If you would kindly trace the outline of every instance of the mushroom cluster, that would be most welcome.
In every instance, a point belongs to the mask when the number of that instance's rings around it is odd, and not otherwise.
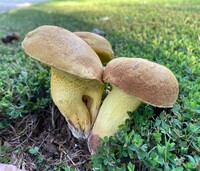
[[[96,147],[101,145],[100,138],[112,136],[117,130],[120,125],[124,123],[126,119],[129,119],[127,112],[137,109],[142,102],[155,106],[165,108],[172,107],[177,99],[179,91],[178,83],[173,73],[167,68],[159,64],[140,58],[130,58],[124,57],[114,58],[113,51],[110,43],[103,36],[88,32],[71,32],[63,28],[55,26],[42,26],[28,33],[22,43],[22,46],[27,54],[37,60],[51,67],[51,94],[53,101],[65,118],[72,133],[77,138],[88,139],[88,144],[91,154],[97,153]],[[112,84],[112,90],[108,95],[102,103],[102,96],[106,82]],[[102,64],[106,65],[105,69]]]

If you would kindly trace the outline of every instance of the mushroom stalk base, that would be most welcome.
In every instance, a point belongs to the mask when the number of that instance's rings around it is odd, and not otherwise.
[[[99,137],[103,138],[106,136],[112,136],[117,130],[120,125],[124,124],[126,119],[129,119],[129,115],[126,113],[129,111],[133,111],[138,108],[141,103],[141,101],[135,97],[127,94],[115,87],[114,86],[112,90],[109,94],[104,101],[99,111],[99,113],[92,129],[90,136],[88,140],[88,145],[90,150],[92,154],[96,153],[96,146],[101,144],[99,142]]]
[[[83,79],[79,77],[65,72],[52,67],[51,70],[51,95],[54,102],[62,114],[66,119],[69,125],[69,127],[73,134],[77,138],[87,138],[96,117],[101,101],[103,91],[104,87],[104,84],[96,80],[91,80]]]

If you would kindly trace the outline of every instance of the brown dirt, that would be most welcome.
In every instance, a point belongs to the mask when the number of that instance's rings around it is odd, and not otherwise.
[[[0,151],[0,159],[10,159],[10,163],[11,163],[21,168],[25,167],[26,171],[48,171],[52,170],[62,162],[67,165],[76,168],[80,169],[82,171],[90,171],[87,166],[90,161],[91,157],[85,140],[78,140],[73,136],[68,128],[67,123],[64,118],[53,104],[48,110],[40,110],[26,116],[20,119],[11,120],[7,128],[0,130],[0,147],[4,145],[9,147],[7,151],[4,153]],[[39,151],[35,154],[31,154],[29,150],[34,147],[39,148]],[[2,119],[0,116],[0,120]]]

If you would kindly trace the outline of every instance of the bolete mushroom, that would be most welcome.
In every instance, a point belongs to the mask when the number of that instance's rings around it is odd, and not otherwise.
[[[177,80],[172,72],[167,68],[159,64],[149,61],[145,59],[137,58],[128,58],[123,57],[119,58],[116,58],[109,62],[106,67],[104,72],[103,77],[104,82],[111,83],[113,86],[111,91],[106,98],[100,108],[97,118],[93,127],[90,135],[88,139],[88,145],[90,150],[92,154],[96,154],[96,146],[100,145],[99,137],[111,136],[117,131],[118,127],[124,123],[126,119],[130,119],[126,111],[134,111],[143,102],[157,107],[168,108],[172,107],[177,99],[179,91],[178,84]]]
[[[66,119],[71,130],[74,136],[78,138],[87,138],[96,117],[101,100],[104,85],[102,81],[103,67],[99,58],[97,55],[87,43],[73,33],[65,29],[59,27],[53,26],[42,26],[28,33],[22,43],[22,46],[27,54],[37,60],[51,67],[51,95],[53,100],[55,104]]]
[[[96,52],[100,59],[103,64],[107,64],[108,62],[114,58],[114,54],[112,48],[112,47],[108,40],[102,36],[99,35],[94,33],[88,32],[74,32],[75,34],[81,38]]]

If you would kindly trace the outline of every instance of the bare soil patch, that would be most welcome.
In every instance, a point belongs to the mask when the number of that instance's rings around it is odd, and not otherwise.
[[[14,120],[11,120],[7,128],[0,130],[0,146],[8,146],[8,150],[4,153],[0,153],[0,157],[10,159],[10,163],[14,164],[20,168],[25,167],[27,171],[38,171],[53,170],[53,168],[63,162],[72,167],[78,168],[82,171],[90,171],[87,166],[90,161],[91,157],[87,147],[86,140],[78,140],[72,135],[64,118],[60,113],[56,107],[53,104],[49,109],[45,109],[37,111],[22,118]],[[39,149],[37,153],[32,154],[29,149]],[[2,119],[0,116],[0,120]]]

